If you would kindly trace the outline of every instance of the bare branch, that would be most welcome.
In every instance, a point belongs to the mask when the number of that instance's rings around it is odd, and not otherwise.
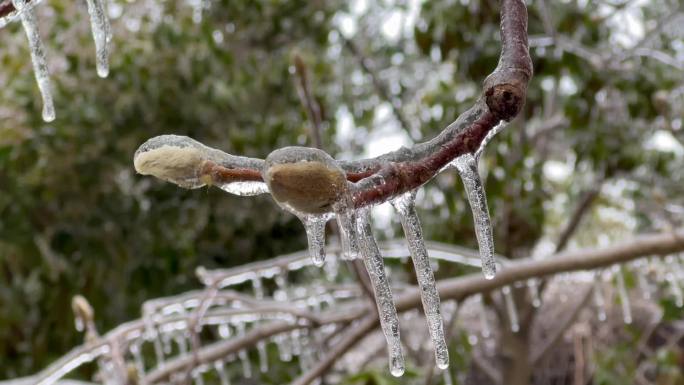
[[[602,183],[602,180],[597,181],[593,187],[583,193],[581,198],[568,222],[565,227],[561,232],[555,251],[559,252],[564,250],[572,236],[576,231],[581,221],[598,196],[599,196]]]
[[[401,109],[399,108],[391,97],[386,85],[381,80],[369,58],[365,56],[352,40],[345,38],[341,31],[340,34],[344,41],[344,46],[349,50],[359,63],[361,67],[370,77],[375,90],[380,97],[388,103],[389,103],[396,118],[404,130],[410,135],[412,134],[411,125]]]
[[[307,68],[304,62],[298,53],[294,53],[292,59],[296,71],[297,79],[295,83],[300,101],[305,108],[306,109],[308,118],[311,125],[311,136],[314,147],[319,149],[323,149],[321,134],[322,130],[321,128],[322,120],[320,105],[317,102],[313,97],[309,80]]]
[[[525,281],[530,278],[546,277],[560,273],[594,269],[627,262],[636,259],[653,255],[664,255],[684,250],[684,227],[670,232],[637,236],[631,240],[600,249],[579,250],[560,253],[540,260],[534,259],[526,259],[511,263],[499,272],[495,278],[488,280],[478,273],[442,281],[438,283],[439,294],[444,300],[451,299],[460,301],[469,296],[479,293],[488,292],[519,281]],[[418,306],[420,302],[420,294],[415,286],[396,298],[397,309],[401,311]]]

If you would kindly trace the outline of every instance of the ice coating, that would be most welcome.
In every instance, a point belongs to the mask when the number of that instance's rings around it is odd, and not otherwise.
[[[195,140],[185,136],[171,135],[162,135],[150,139],[141,145],[134,154],[134,167],[139,174],[150,175],[188,189],[192,189],[214,184],[223,190],[236,195],[247,196],[256,195],[268,192],[266,184],[260,181],[260,175],[254,171],[263,168],[263,160],[232,155],[206,146]],[[237,180],[231,173],[238,170],[246,170],[252,173],[255,180],[251,181]]]
[[[518,314],[512,291],[509,285],[502,288],[502,293],[504,297],[505,304],[507,315],[510,325],[511,331],[515,333],[518,332],[520,328]]]
[[[420,288],[421,298],[430,334],[435,351],[435,357],[437,365],[440,369],[446,369],[449,364],[449,355],[444,333],[443,321],[440,309],[440,299],[437,290],[434,276],[423,237],[420,221],[415,208],[415,190],[404,194],[392,200],[391,203],[400,215],[402,226],[417,276],[417,281]]]
[[[494,256],[494,246],[491,222],[488,209],[485,191],[477,169],[477,162],[472,154],[464,154],[454,160],[454,164],[460,174],[473,215],[474,222],[481,260],[483,273],[486,279],[490,279],[494,278],[496,271],[496,264]]]
[[[264,182],[254,181],[247,181],[245,182],[233,182],[229,183],[219,184],[216,186],[218,187],[226,192],[230,193],[234,195],[245,196],[253,196],[268,193],[268,188]]]
[[[506,127],[508,123],[504,119],[500,123],[490,130],[480,144],[478,149],[474,155],[475,160],[478,161],[489,142],[500,132]]]
[[[358,234],[363,260],[371,280],[374,291],[380,319],[381,328],[387,340],[391,374],[396,377],[403,375],[405,367],[400,338],[399,322],[389,282],[386,276],[383,260],[372,232],[370,221],[370,209],[366,207],[360,210],[358,214]]]
[[[96,68],[98,76],[104,78],[108,76],[109,70],[109,54],[108,45],[111,40],[111,30],[106,7],[105,0],[87,0],[88,13],[89,13],[93,38],[96,50]]]
[[[52,88],[43,43],[39,33],[33,8],[26,5],[26,0],[11,0],[19,15],[20,19],[28,40],[34,73],[43,102],[42,117],[45,122],[52,122],[55,118],[55,112],[52,94]]]
[[[266,158],[262,172],[265,181],[275,201],[282,207],[291,212],[306,214],[320,214],[332,211],[332,207],[339,199],[345,191],[347,187],[346,175],[331,156],[321,150],[303,147],[285,147],[274,151]]]

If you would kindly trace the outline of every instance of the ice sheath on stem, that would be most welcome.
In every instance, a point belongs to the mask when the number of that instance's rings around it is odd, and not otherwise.
[[[392,204],[399,214],[402,226],[417,276],[417,281],[420,288],[421,298],[430,334],[435,351],[435,357],[437,365],[440,369],[446,369],[449,364],[449,355],[444,333],[443,321],[440,309],[440,299],[437,290],[434,276],[423,237],[420,221],[415,208],[415,190],[391,200]]]
[[[400,338],[399,322],[389,282],[386,276],[383,259],[373,235],[370,220],[370,207],[364,207],[358,211],[358,238],[364,263],[370,277],[374,291],[379,315],[381,328],[387,340],[391,374],[396,377],[403,375],[405,367]]]
[[[494,256],[494,246],[491,222],[488,209],[485,191],[481,180],[479,176],[476,159],[472,154],[468,153],[457,157],[453,162],[461,177],[468,200],[472,210],[476,234],[478,242],[482,268],[485,278],[490,279],[494,278],[496,271],[496,264]]]
[[[43,102],[42,117],[45,122],[52,122],[55,118],[55,112],[52,94],[52,90],[43,43],[38,30],[34,10],[30,6],[26,5],[26,0],[12,0],[12,3],[17,10],[20,16],[23,28],[27,36],[33,67],[34,74],[42,97]]]

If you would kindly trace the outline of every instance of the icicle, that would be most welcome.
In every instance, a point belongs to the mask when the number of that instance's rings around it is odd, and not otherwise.
[[[285,301],[288,299],[287,282],[287,269],[282,269],[279,273],[275,275],[274,279],[276,284],[277,289],[274,294],[274,299],[277,301]]]
[[[528,288],[529,288],[531,300],[531,305],[532,303],[533,307],[538,308],[541,306],[541,299],[539,291],[538,283],[536,279],[529,279],[527,283]]]
[[[145,375],[145,367],[143,358],[141,350],[142,341],[136,340],[135,342],[131,343],[130,348],[130,352],[133,357],[136,370],[140,378],[143,378]]]
[[[238,356],[241,362],[243,371],[243,378],[252,378],[252,371],[251,364],[249,359],[248,354],[246,349],[243,349],[238,352]],[[240,322],[236,325],[237,331],[237,337],[239,338],[245,336],[245,327],[244,323]]]
[[[261,279],[258,275],[255,274],[252,279],[252,284],[253,288],[254,296],[256,299],[260,300],[264,298],[264,292],[263,285]]]
[[[499,124],[490,130],[482,141],[477,151],[475,152],[474,157],[477,162],[489,142],[500,132],[507,126],[507,121],[502,120]]]
[[[220,381],[220,385],[230,385],[229,377],[225,369],[224,362],[219,360],[214,363],[214,365],[215,369],[218,374]]]
[[[359,243],[356,225],[357,219],[357,214],[354,210],[349,208],[349,204],[345,204],[343,200],[334,206],[334,209],[340,233],[340,238],[343,254],[348,259],[354,259],[358,258],[359,252]]]
[[[623,319],[626,324],[632,324],[632,317],[631,306],[628,292],[626,286],[623,273],[620,267],[618,265],[615,269],[616,278],[618,290],[618,294],[620,299],[623,315]]]
[[[55,118],[55,113],[51,90],[52,89],[46,60],[44,47],[37,26],[34,10],[28,5],[25,9],[26,0],[12,0],[13,4],[20,16],[22,24],[28,40],[33,66],[34,73],[43,101],[42,117],[45,122],[52,122]]]
[[[454,163],[461,177],[473,215],[477,239],[478,241],[483,274],[488,279],[494,278],[496,271],[496,265],[494,255],[494,247],[491,223],[485,194],[483,185],[478,173],[476,161],[472,154],[464,154],[455,159]]]
[[[302,347],[300,339],[300,331],[296,329],[289,334],[289,335],[291,343],[292,355],[295,356],[300,356],[302,351]]]
[[[515,333],[519,331],[519,323],[517,310],[512,293],[510,286],[504,286],[502,289],[502,293],[504,297],[506,307],[507,315],[509,319],[511,331]]]
[[[109,58],[108,45],[111,39],[111,31],[106,6],[104,0],[87,0],[88,11],[90,18],[92,34],[96,49],[96,64],[97,74],[103,78],[107,77],[109,72]]]
[[[484,298],[480,294],[480,299],[479,314],[481,329],[481,334],[483,338],[489,338],[491,335],[491,329],[489,324],[489,320],[487,314],[487,310],[484,302]]]
[[[257,344],[256,346],[258,351],[260,372],[263,373],[267,373],[268,371],[268,357],[266,347],[266,343],[262,340],[260,340]]]
[[[320,215],[306,215],[301,218],[302,223],[304,224],[307,236],[308,242],[309,253],[315,266],[323,266],[326,254],[325,249],[325,227],[328,220],[332,218],[332,214],[324,214]]]
[[[156,359],[157,366],[163,365],[164,361],[164,353],[162,345],[162,341],[160,339],[160,335],[151,314],[144,314],[143,321],[145,325],[146,333],[146,340],[152,340]]]
[[[172,351],[172,336],[169,334],[162,334],[161,337],[161,341],[164,355],[170,355]]]
[[[288,338],[284,335],[276,335],[274,338],[278,352],[280,360],[284,362],[290,362],[293,357],[290,344],[288,342]]]
[[[391,374],[396,377],[403,375],[405,369],[400,337],[399,323],[395,307],[389,282],[386,276],[383,260],[373,235],[370,220],[370,209],[367,206],[359,211],[358,226],[358,230],[359,244],[362,249],[363,260],[373,286],[382,330],[387,340]]]
[[[436,363],[440,369],[446,369],[449,364],[449,355],[444,333],[443,321],[440,309],[440,300],[423,236],[419,218],[415,208],[415,192],[414,190],[392,200],[391,203],[400,215],[402,225],[416,273],[424,311],[434,348]]]
[[[595,273],[594,294],[594,303],[597,308],[598,314],[598,318],[600,321],[604,321],[607,319],[606,312],[606,303],[604,294],[601,286],[602,284],[600,278],[600,273]]]
[[[666,273],[666,280],[668,283],[675,300],[675,305],[678,307],[684,307],[684,294],[681,287],[677,281],[674,274],[670,273]]]

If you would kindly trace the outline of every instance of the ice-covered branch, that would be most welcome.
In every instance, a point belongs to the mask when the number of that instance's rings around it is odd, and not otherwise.
[[[475,294],[489,292],[517,282],[522,282],[532,278],[538,278],[550,276],[560,273],[596,269],[624,263],[640,258],[653,255],[663,256],[672,253],[684,251],[684,228],[680,228],[675,231],[637,236],[630,240],[600,249],[578,250],[556,254],[540,260],[536,259],[521,260],[507,264],[505,269],[498,273],[494,279],[488,280],[484,278],[479,274],[473,274],[461,277],[440,281],[437,285],[440,296],[444,300],[450,299],[460,301]],[[408,308],[412,308],[420,304],[420,291],[414,288],[396,298],[397,309],[402,311]]]
[[[420,186],[431,179],[453,160],[464,154],[475,153],[488,132],[503,120],[508,121],[516,116],[524,104],[528,83],[532,74],[532,66],[527,43],[527,13],[524,0],[501,0],[501,31],[502,47],[499,64],[484,82],[484,89],[474,106],[464,113],[438,136],[430,141],[415,145],[412,149],[403,148],[376,158],[337,163],[344,172],[347,180],[353,183],[351,198],[353,206],[357,208],[384,201]],[[193,188],[211,184],[221,187],[232,186],[238,195],[249,195],[267,191],[256,183],[265,181],[263,160],[232,156],[204,146],[190,138],[167,135],[151,139],[140,147],[135,156],[136,169],[142,174],[153,175],[187,188]],[[297,170],[293,169],[282,169],[283,177],[301,178],[303,170]],[[246,194],[240,183],[255,187]],[[312,194],[312,188],[301,188],[308,194]],[[308,170],[315,173],[316,168],[314,163]],[[193,156],[191,149],[199,150]],[[177,156],[173,150],[181,150]]]

